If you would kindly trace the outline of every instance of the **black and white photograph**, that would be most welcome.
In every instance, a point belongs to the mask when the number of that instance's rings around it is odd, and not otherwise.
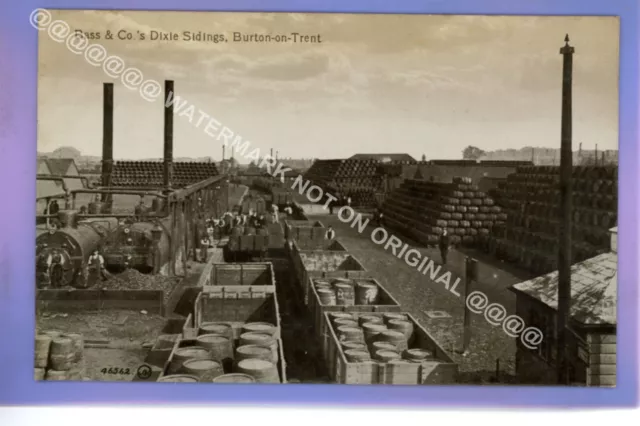
[[[34,380],[284,384],[416,385],[536,385],[616,387],[619,25],[618,17],[413,15],[141,11],[39,10],[35,274],[36,298]]]

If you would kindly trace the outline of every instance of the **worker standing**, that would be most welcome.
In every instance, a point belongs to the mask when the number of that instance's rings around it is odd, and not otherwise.
[[[88,260],[89,278],[90,285],[93,285],[99,279],[103,281],[107,281],[107,278],[104,263],[105,265],[104,258],[100,253],[98,249],[95,249],[92,253]]]
[[[274,223],[279,223],[279,210],[277,205],[273,203],[272,207],[273,213]]]
[[[209,247],[215,247],[215,229],[213,223],[210,221],[208,221],[207,232],[207,234],[209,242]]]
[[[450,240],[447,229],[444,229],[443,232],[440,237],[439,246],[441,256],[442,260],[442,264],[445,265],[447,264],[447,258],[450,245]]]
[[[208,238],[203,238],[200,242],[200,259],[202,263],[206,263],[207,262],[209,242]]]

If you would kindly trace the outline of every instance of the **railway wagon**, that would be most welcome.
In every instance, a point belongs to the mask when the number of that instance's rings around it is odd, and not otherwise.
[[[309,310],[313,319],[315,332],[320,336],[322,349],[326,348],[329,335],[323,315],[328,312],[400,312],[402,309],[398,301],[374,278],[339,279],[331,279],[309,278]],[[348,294],[340,294],[346,288]],[[325,299],[326,294],[330,295],[330,300]],[[320,291],[324,293],[321,297]]]
[[[273,187],[271,190],[272,199],[272,203],[278,206],[281,210],[288,205],[292,205],[294,201],[292,192],[290,190],[282,188]]]
[[[203,283],[202,289],[196,298],[193,307],[193,313],[188,318],[181,339],[175,343],[172,352],[163,369],[164,376],[182,371],[176,364],[176,355],[182,348],[202,345],[198,338],[207,332],[208,327],[228,327],[230,337],[233,345],[233,355],[227,353],[224,360],[221,360],[225,374],[245,372],[238,364],[239,357],[245,358],[244,352],[241,348],[249,339],[245,333],[262,328],[269,329],[273,337],[264,346],[270,349],[270,361],[276,369],[279,383],[286,383],[286,367],[281,336],[280,312],[277,300],[275,280],[272,265],[268,263],[249,263],[247,264],[213,264]],[[262,375],[257,373],[253,378],[259,382],[275,383],[273,375],[270,381],[261,379]],[[234,359],[229,362],[229,357]]]
[[[292,274],[292,279],[297,279],[298,283],[297,287],[302,295],[305,304],[309,305],[310,290],[309,286],[310,278],[362,278],[367,277],[369,273],[356,258],[347,252],[341,244],[336,245],[333,250],[299,250],[297,242],[293,242],[290,249],[290,258],[294,268],[295,274],[295,278]],[[296,287],[294,283],[291,287]]]
[[[339,384],[393,384],[404,385],[453,384],[457,382],[458,366],[423,327],[409,313],[335,313],[329,312],[324,314],[324,319],[329,336],[324,355],[332,381]],[[346,328],[335,322],[340,320],[351,319],[359,326]],[[375,316],[378,328],[371,325]]]
[[[285,238],[288,240],[295,240],[301,248],[309,250],[310,249],[316,249],[322,247],[325,243],[325,236],[326,230],[322,222],[313,220],[285,220]]]
[[[72,286],[76,288],[86,288],[92,285],[90,281],[87,261],[89,257],[102,241],[117,225],[117,219],[107,218],[81,219],[76,210],[63,210],[58,213],[59,229],[53,228],[36,236],[36,284],[39,288],[49,286],[57,288],[67,286]]]

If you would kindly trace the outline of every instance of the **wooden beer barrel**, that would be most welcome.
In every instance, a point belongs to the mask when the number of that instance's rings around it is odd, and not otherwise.
[[[277,327],[272,324],[265,322],[253,322],[251,323],[247,323],[242,326],[242,333],[257,333],[268,334],[275,337],[277,331]]]
[[[174,374],[179,372],[184,362],[190,359],[211,359],[211,355],[208,350],[202,347],[198,346],[193,346],[191,347],[179,348],[174,352],[172,360],[169,366],[168,372],[171,374]]]
[[[75,358],[75,352],[72,339],[65,337],[57,337],[52,340],[50,350],[50,365],[53,370],[61,371],[65,371],[70,369]]]
[[[196,377],[199,382],[212,382],[215,378],[225,374],[221,363],[213,360],[203,359],[191,359],[186,361],[185,361],[181,369],[181,372],[186,375]]]
[[[370,361],[371,359],[369,352],[365,350],[356,350],[353,349],[344,351],[345,356],[348,362],[354,362],[354,363]]]
[[[198,381],[197,377],[180,374],[171,374],[173,375],[169,375],[161,377],[156,381],[158,382],[185,383],[197,383]]]
[[[51,336],[43,335],[37,335],[35,341],[35,368],[46,368],[48,364],[50,348],[52,340]]]
[[[237,370],[239,373],[248,375],[254,378],[258,383],[280,383],[279,373],[275,364],[271,362],[259,359],[247,359],[239,362],[237,366]]]
[[[230,374],[226,374],[218,377],[213,380],[214,383],[254,383],[257,381],[251,376],[246,374],[232,373]]]

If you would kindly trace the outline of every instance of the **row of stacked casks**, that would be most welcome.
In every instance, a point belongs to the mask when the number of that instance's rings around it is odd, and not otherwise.
[[[139,162],[133,161],[118,161],[114,163],[112,174],[112,186],[139,186],[143,187],[163,185],[163,162],[143,161]],[[198,162],[173,162],[173,168],[172,185],[179,187],[187,186],[207,179],[219,175],[217,167],[215,163]]]
[[[444,230],[448,231],[451,243],[455,245],[460,244],[473,245],[483,236],[489,235],[495,226],[500,226],[507,220],[507,216],[488,194],[483,192],[467,177],[454,177],[451,183],[435,182],[407,179],[402,185],[387,196],[382,207],[385,225],[411,237],[426,245],[437,245]]]
[[[338,240],[328,240],[324,238],[326,229],[320,221],[287,221],[285,233],[289,241],[289,254],[295,275],[292,285],[296,286],[313,319],[315,332],[332,382],[347,384],[401,384],[452,383],[456,381],[457,366],[410,313],[403,312],[401,305],[362,265]],[[426,366],[435,362],[437,366],[431,370]]]
[[[379,167],[380,163],[376,160],[317,160],[305,174],[305,178],[309,180],[335,196],[350,197],[352,206],[369,208],[377,205],[376,193],[380,192],[383,187],[383,176],[380,172]]]
[[[490,193],[507,214],[508,220],[503,224],[495,228],[491,235],[481,241],[481,248],[503,260],[509,261],[535,274],[544,274],[557,269],[558,238],[561,224],[560,192],[559,188],[560,180],[559,167],[552,166],[521,167]],[[600,167],[588,166],[573,167],[572,199],[573,205],[572,220],[572,263],[580,262],[609,250],[610,244],[609,230],[617,225],[617,167],[606,166]]]

